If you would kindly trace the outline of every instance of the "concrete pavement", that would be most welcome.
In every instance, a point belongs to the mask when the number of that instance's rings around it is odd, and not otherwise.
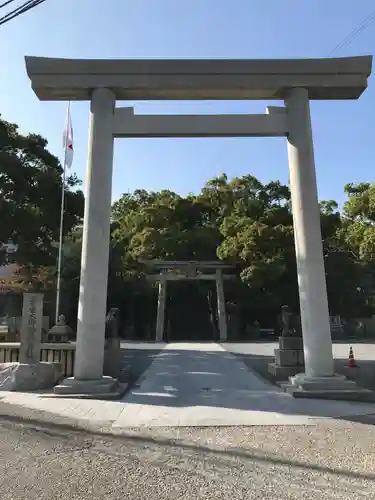
[[[345,342],[336,342],[332,344],[334,359],[348,359],[349,350],[349,346],[352,345],[356,359],[361,360],[368,360],[370,359],[375,360],[375,342],[373,341],[368,342],[364,341],[360,342],[354,339],[349,339]],[[223,343],[221,344],[227,351],[238,354],[258,356],[274,356],[274,350],[278,348],[278,342],[249,342],[245,343]]]
[[[180,427],[223,426],[314,425],[323,419],[356,418],[360,415],[375,415],[375,405],[371,404],[331,401],[307,400],[294,399],[277,388],[267,383],[246,367],[243,362],[219,344],[172,344],[162,345],[159,354],[152,354],[153,360],[139,380],[124,397],[121,401],[107,401],[55,398],[48,394],[14,393],[0,392],[0,401],[6,405],[12,405],[42,412],[52,418],[60,417],[73,420],[78,424],[103,428],[118,433],[130,428],[143,426],[150,427],[176,426]]]

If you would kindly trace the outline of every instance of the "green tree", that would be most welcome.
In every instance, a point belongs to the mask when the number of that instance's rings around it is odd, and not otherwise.
[[[277,181],[263,183],[249,175],[229,180],[224,174],[207,182],[199,193],[183,197],[171,191],[150,192],[139,190],[122,196],[113,206],[109,272],[108,307],[116,306],[121,308],[128,322],[134,324],[139,336],[144,336],[145,326],[155,320],[157,293],[156,287],[145,279],[146,270],[139,261],[143,259],[187,260],[212,260],[219,258],[235,264],[239,279],[226,283],[226,295],[230,305],[230,316],[235,310],[240,313],[242,326],[258,319],[263,326],[274,326],[281,305],[288,304],[297,312],[299,303],[292,214],[289,188]],[[371,208],[373,193],[371,184],[347,186],[348,199],[341,214],[334,199],[320,202],[323,250],[330,310],[332,314],[361,315],[372,311],[373,284],[375,275],[372,256],[371,239],[374,223],[374,215]],[[195,296],[200,294],[202,300],[210,296],[215,307],[214,297],[205,284],[195,285],[174,283],[170,288],[173,309],[182,312]],[[73,259],[64,271],[67,286],[73,287],[73,275],[79,276],[79,250],[75,242],[76,253],[64,259]],[[73,292],[78,295],[78,285]]]
[[[259,320],[263,324],[268,321],[271,315],[275,318],[281,305],[286,303],[297,310],[298,300],[293,235],[293,225],[290,207],[290,196],[289,189],[278,182],[262,183],[252,176],[245,176],[228,181],[225,187],[227,203],[225,214],[220,220],[220,230],[224,239],[217,249],[218,258],[240,262],[242,282],[247,285],[247,290],[242,287],[235,300],[249,321]]]
[[[134,262],[140,259],[201,260],[214,259],[216,255],[216,249],[220,235],[219,228],[210,222],[207,206],[194,196],[184,198],[170,191],[162,191],[158,193],[147,193],[143,191],[135,191],[134,193],[125,195],[113,206],[113,218],[117,225],[114,235],[118,243],[123,245],[125,262],[129,264],[130,259]]]
[[[119,272],[120,278],[116,278],[110,264],[110,283],[118,290],[127,291],[127,295],[121,302],[124,314],[128,319],[132,317],[137,336],[146,335],[142,331],[147,322],[147,329],[153,329],[152,324],[155,318],[157,295],[156,286],[144,279],[146,270],[138,263],[143,259],[186,260],[212,260],[216,258],[216,249],[222,238],[218,226],[212,223],[210,215],[207,211],[208,206],[192,195],[185,198],[166,190],[158,193],[139,191],[125,195],[113,206],[113,217],[115,228],[113,232],[114,239],[112,251],[120,267]],[[197,294],[203,302],[208,300],[206,287],[196,283],[174,283],[169,289],[174,301],[174,310],[183,303],[185,307]],[[110,291],[112,304],[115,299]]]
[[[369,262],[375,261],[375,184],[365,183],[358,184],[347,184],[344,188],[348,198],[343,207],[343,223],[341,231],[342,240],[354,254],[358,260]]]
[[[62,177],[63,170],[57,158],[47,150],[47,140],[36,134],[22,135],[17,126],[0,118],[0,215],[2,222],[0,229],[0,242],[5,243],[11,241],[18,245],[18,251],[13,257],[21,264],[35,267],[55,265],[57,253],[56,245],[59,235]],[[66,176],[66,200],[64,222],[64,235],[68,234],[73,227],[80,221],[83,214],[84,198],[82,191],[76,189],[81,184],[75,174]],[[4,261],[4,251],[1,257]]]
[[[374,311],[375,282],[375,185],[363,182],[358,184],[351,183],[344,186],[348,198],[343,207],[341,218],[341,224],[337,231],[337,239],[341,248],[345,251],[352,264],[351,274],[347,269],[341,268],[341,274],[352,276],[351,287],[346,289],[351,291],[346,304],[346,310],[353,315],[367,314]]]

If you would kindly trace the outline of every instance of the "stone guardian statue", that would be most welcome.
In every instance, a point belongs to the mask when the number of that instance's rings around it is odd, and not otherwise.
[[[116,339],[119,337],[119,333],[121,324],[120,311],[118,308],[111,308],[108,313],[105,320],[105,339]]]
[[[281,306],[281,312],[279,318],[281,329],[281,337],[299,337],[300,333],[298,328],[296,328],[296,322],[293,314],[290,309],[288,305]]]

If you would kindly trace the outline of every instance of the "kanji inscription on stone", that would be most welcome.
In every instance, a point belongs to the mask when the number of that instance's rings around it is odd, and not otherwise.
[[[23,302],[22,319],[20,335],[20,350],[19,363],[35,364],[40,361],[40,350],[42,331],[43,307],[43,294],[37,293],[25,293],[23,296]]]

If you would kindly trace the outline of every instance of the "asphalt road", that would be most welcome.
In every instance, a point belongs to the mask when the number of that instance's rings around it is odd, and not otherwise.
[[[116,500],[131,498],[139,500],[174,499],[215,499],[312,500],[349,498],[353,500],[372,497],[375,490],[375,426],[356,423],[341,422],[331,426],[321,425],[314,427],[276,427],[183,429],[134,430],[124,437],[95,435],[51,425],[36,426],[1,418],[0,423],[0,500],[51,500],[60,499],[69,500],[98,498]]]
[[[154,359],[161,350],[162,349],[134,349],[128,348],[122,350],[123,354],[123,361],[120,379],[126,381],[129,385],[131,388],[137,381],[142,374],[149,366],[154,360]]]

